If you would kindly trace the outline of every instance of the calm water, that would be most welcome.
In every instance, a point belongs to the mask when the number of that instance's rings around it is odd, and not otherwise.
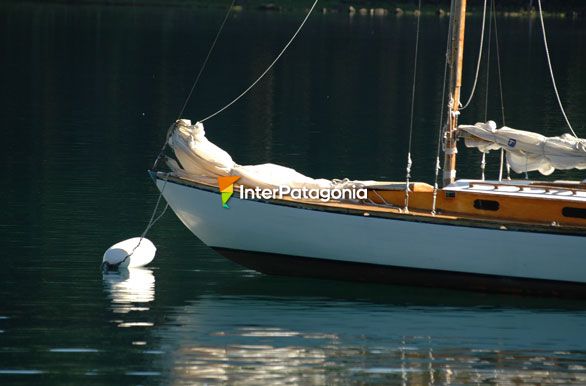
[[[181,384],[222,382],[250,384],[399,383],[572,382],[586,384],[586,303],[579,302],[263,276],[228,262],[205,247],[170,213],[149,233],[159,252],[150,268],[103,276],[99,270],[102,252],[115,242],[141,233],[158,195],[146,173],[160,147],[166,128],[174,120],[223,14],[211,11],[139,7],[4,6],[0,7],[0,121],[2,132],[0,195],[0,384]],[[276,161],[317,177],[402,179],[406,150],[415,20],[407,17],[377,19],[315,14],[300,37],[270,75],[248,97],[206,125],[209,138],[229,151],[240,164]],[[216,110],[247,86],[266,66],[297,26],[301,16],[248,13],[232,17],[185,115],[196,120]],[[499,19],[507,125],[554,135],[565,131],[549,83],[537,22],[524,19]],[[442,55],[447,19],[424,18],[414,140],[414,178],[432,180],[436,129],[439,117]],[[552,57],[568,114],[578,132],[586,137],[585,21],[548,19]],[[479,18],[470,18],[465,94],[469,93],[479,32]],[[477,99],[461,120],[471,123],[484,118],[485,75],[481,75]],[[480,156],[462,149],[460,160],[462,176],[477,177]],[[500,121],[497,88],[490,83],[488,116]],[[560,173],[556,178],[584,177],[583,173]],[[494,176],[496,161],[490,156],[489,172]]]

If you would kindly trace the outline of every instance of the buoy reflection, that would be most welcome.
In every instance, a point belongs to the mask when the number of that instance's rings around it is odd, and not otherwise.
[[[103,275],[105,285],[109,292],[112,303],[112,310],[117,313],[127,313],[131,311],[145,311],[149,310],[148,302],[149,303],[155,300],[155,277],[151,269],[145,268],[130,268],[126,269],[121,269],[115,272],[108,272]]]

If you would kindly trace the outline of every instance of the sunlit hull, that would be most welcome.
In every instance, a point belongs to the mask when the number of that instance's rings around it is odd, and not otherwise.
[[[229,210],[222,207],[219,193],[212,188],[168,180],[162,194],[182,222],[203,242],[227,257],[248,267],[265,273],[289,275],[299,275],[363,281],[383,282],[509,292],[523,292],[580,296],[586,295],[586,260],[580,252],[586,248],[586,237],[536,232],[504,230],[428,222],[420,222],[302,208],[282,204],[232,198]],[[161,190],[165,182],[157,178],[157,185]]]

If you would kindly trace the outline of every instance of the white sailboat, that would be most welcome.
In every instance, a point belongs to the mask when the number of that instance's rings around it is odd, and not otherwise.
[[[586,247],[586,183],[579,181],[550,182],[523,180],[517,181],[503,180],[495,181],[456,179],[456,143],[462,136],[468,146],[474,146],[483,151],[501,149],[516,172],[537,170],[547,175],[557,169],[586,168],[586,141],[569,136],[547,138],[534,133],[506,128],[497,129],[492,122],[458,126],[466,7],[466,0],[455,0],[452,4],[449,58],[449,108],[443,146],[444,152],[443,187],[408,181],[402,183],[313,179],[302,175],[291,169],[272,164],[245,166],[237,165],[228,154],[207,140],[202,123],[178,120],[168,141],[177,159],[168,162],[172,172],[152,171],[151,175],[169,205],[184,225],[206,244],[228,258],[242,265],[267,274],[309,276],[348,280],[469,289],[474,290],[585,297],[586,293],[586,259],[582,254]],[[335,191],[352,186],[366,190],[368,197],[325,201],[288,195],[281,197],[238,198],[244,188],[271,188],[284,186]],[[232,184],[221,186],[218,177],[231,177]],[[226,201],[233,192],[228,209]]]

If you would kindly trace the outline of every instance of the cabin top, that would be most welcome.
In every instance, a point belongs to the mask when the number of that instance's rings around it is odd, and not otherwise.
[[[529,197],[555,200],[560,199],[571,201],[586,202],[586,184],[579,182],[568,181],[540,182],[526,180],[494,181],[470,180],[459,180],[442,189],[445,191],[452,191],[471,192],[487,194],[497,194],[503,196]]]

